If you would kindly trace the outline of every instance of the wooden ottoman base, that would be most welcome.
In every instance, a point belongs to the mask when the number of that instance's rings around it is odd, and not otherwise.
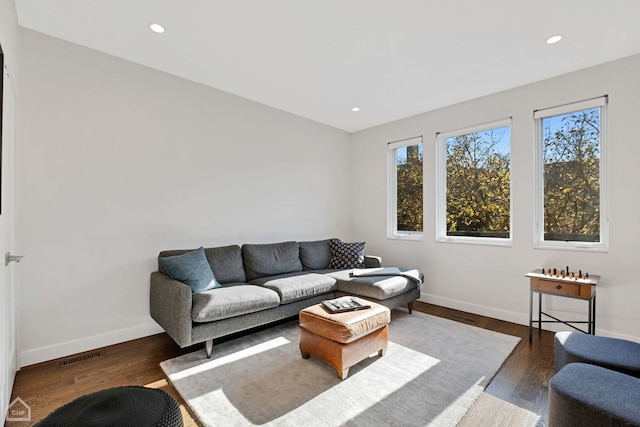
[[[387,349],[388,341],[388,326],[386,325],[354,341],[347,343],[341,343],[330,340],[307,330],[302,327],[299,328],[300,334],[299,345],[302,357],[306,359],[312,355],[324,361],[335,368],[340,379],[347,379],[349,368],[359,362],[365,359],[376,352],[382,357]]]

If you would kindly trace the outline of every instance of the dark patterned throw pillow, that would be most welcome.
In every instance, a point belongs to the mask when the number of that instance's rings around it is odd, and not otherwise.
[[[328,268],[331,269],[339,269],[362,268],[364,267],[364,252],[365,242],[357,242],[351,243],[343,242],[338,239],[333,239],[330,241],[331,255],[331,259]]]

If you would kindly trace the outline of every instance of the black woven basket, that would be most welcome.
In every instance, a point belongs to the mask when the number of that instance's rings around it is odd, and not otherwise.
[[[107,389],[83,396],[59,408],[37,424],[38,427],[65,427],[69,426],[96,427],[126,426],[137,427],[183,427],[182,416],[177,402],[172,396],[162,390],[132,386]]]

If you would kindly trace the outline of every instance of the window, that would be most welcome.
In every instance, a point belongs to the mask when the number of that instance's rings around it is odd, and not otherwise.
[[[607,250],[607,232],[605,212],[604,172],[605,120],[607,97],[600,98],[534,112],[536,131],[537,172],[536,187],[536,247],[567,248],[579,248],[599,250]]]
[[[437,235],[438,241],[507,245],[511,243],[510,151],[511,139],[511,118],[458,131],[437,134],[438,156],[438,214]]]
[[[388,219],[388,238],[422,239],[423,225],[423,153],[422,136],[410,139],[391,143],[388,144],[389,172],[388,203],[389,208]]]

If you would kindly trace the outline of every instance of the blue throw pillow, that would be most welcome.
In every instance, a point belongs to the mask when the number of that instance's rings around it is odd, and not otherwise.
[[[203,247],[199,249],[179,255],[167,257],[158,257],[159,261],[162,266],[169,274],[171,278],[186,284],[191,287],[193,295],[200,293],[207,290],[217,288],[221,286],[216,279],[206,258]]]

